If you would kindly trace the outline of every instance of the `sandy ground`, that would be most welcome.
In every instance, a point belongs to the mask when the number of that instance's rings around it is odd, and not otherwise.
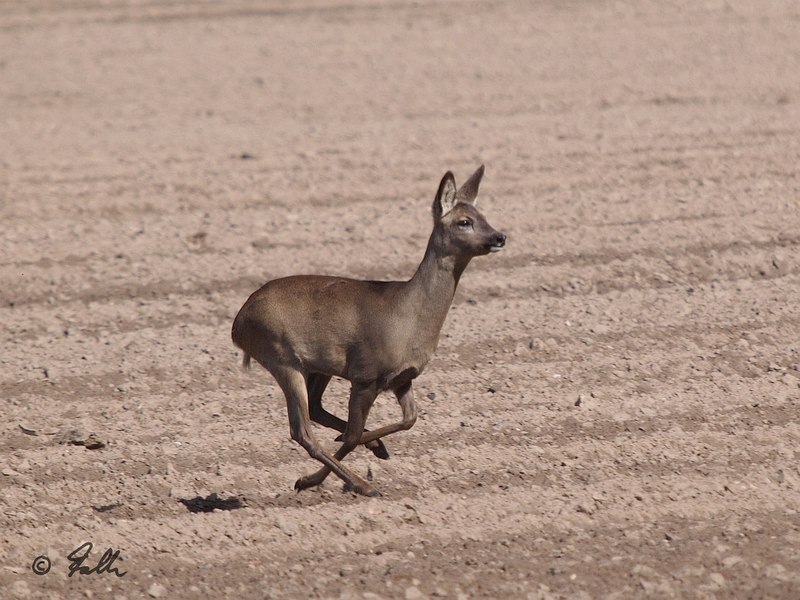
[[[454,1],[432,7],[390,0],[262,1],[0,1],[0,403],[0,587],[3,598],[608,598],[800,598],[800,421],[800,261],[800,8],[795,1],[577,2]],[[291,485],[318,466],[289,436],[283,398],[266,371],[242,372],[229,336],[231,319],[251,291],[271,277],[306,272],[395,279],[410,277],[425,248],[435,187],[448,168],[462,181],[482,162],[488,166],[479,203],[492,224],[510,235],[506,251],[473,261],[462,280],[435,358],[415,385],[422,415],[414,428],[385,440],[393,457],[384,463],[360,448],[346,461],[362,476],[370,470],[383,497],[367,499],[343,492],[338,479],[297,495]],[[88,540],[95,545],[83,567],[96,566],[106,548],[120,552],[111,572],[68,575],[68,554]],[[400,412],[387,394],[377,402],[370,424],[392,422]],[[326,404],[343,414],[347,382],[333,382]],[[30,566],[39,554],[50,559],[50,573],[36,576]],[[319,430],[330,450],[335,433]]]

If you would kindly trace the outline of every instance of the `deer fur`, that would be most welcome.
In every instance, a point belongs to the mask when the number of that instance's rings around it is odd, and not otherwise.
[[[461,275],[472,258],[502,249],[507,236],[493,229],[474,205],[484,170],[483,165],[457,190],[452,172],[444,174],[433,202],[433,228],[424,257],[412,278],[407,281],[367,281],[320,275],[291,276],[270,281],[250,296],[238,313],[232,327],[233,343],[244,351],[243,365],[249,365],[251,357],[272,374],[286,397],[291,437],[324,465],[320,470],[295,482],[297,491],[321,484],[331,471],[343,480],[346,488],[368,496],[379,494],[372,486],[345,467],[341,462],[359,443],[368,446],[379,458],[389,458],[381,437],[412,427],[418,415],[411,384],[423,371],[437,347],[439,336]],[[369,432],[364,426],[370,410],[379,392],[392,390],[403,413],[400,421]],[[352,382],[346,422],[323,409],[321,399],[328,383],[334,375]],[[324,450],[312,431],[310,420],[341,432],[342,445],[333,456]]]

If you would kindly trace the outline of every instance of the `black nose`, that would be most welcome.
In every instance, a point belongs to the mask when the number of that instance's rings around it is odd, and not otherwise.
[[[494,237],[494,239],[493,244],[499,247],[503,247],[505,244],[507,237],[504,233],[497,233]]]

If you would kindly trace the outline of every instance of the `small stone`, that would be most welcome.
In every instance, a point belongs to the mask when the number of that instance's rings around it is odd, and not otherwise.
[[[165,595],[167,591],[166,587],[158,583],[153,583],[148,589],[148,596],[155,598],[159,598]]]
[[[406,600],[420,600],[425,597],[419,589],[415,586],[411,586],[405,589],[405,596]]]
[[[639,583],[642,588],[646,594],[650,595],[655,593],[656,587],[656,583],[642,579]]]
[[[775,563],[766,567],[764,572],[769,578],[776,579],[783,581],[788,580],[787,572],[785,567],[779,563]]]
[[[56,434],[55,441],[60,444],[73,445],[82,445],[88,434],[84,430],[76,428],[63,428]]]
[[[729,556],[722,560],[722,565],[726,568],[731,568],[744,560],[739,556]]]
[[[721,587],[725,585],[725,579],[722,573],[714,572],[709,575],[710,580],[716,587]]]
[[[514,352],[514,355],[518,357],[527,355],[531,348],[529,343],[525,343],[521,342],[516,345]]]
[[[294,536],[298,533],[297,526],[289,521],[288,521],[282,516],[278,516],[275,520],[274,524],[285,534],[288,536]]]
[[[191,494],[187,490],[176,487],[172,487],[169,491],[169,497],[176,499],[187,499],[191,497]]]
[[[623,423],[630,420],[631,419],[630,415],[624,412],[619,412],[612,415],[612,420],[617,423]]]
[[[92,433],[84,440],[82,445],[87,449],[90,450],[102,449],[106,446],[106,442],[98,438],[96,434]]]
[[[27,435],[34,436],[40,435],[39,434],[38,430],[34,427],[24,424],[20,423],[19,426],[20,430]]]
[[[633,567],[631,572],[635,575],[652,578],[658,578],[658,573],[652,568],[647,565],[643,564],[638,564]]]
[[[19,580],[14,582],[11,586],[11,592],[15,597],[22,598],[26,598],[31,596],[31,591],[29,587],[27,582],[23,580]]]
[[[650,407],[643,406],[639,407],[639,412],[644,416],[649,418],[656,417],[658,414],[656,410],[655,409],[651,407]]]
[[[581,405],[583,401],[583,395],[579,394],[577,397],[577,398],[574,403],[575,406],[577,407],[581,406]]]

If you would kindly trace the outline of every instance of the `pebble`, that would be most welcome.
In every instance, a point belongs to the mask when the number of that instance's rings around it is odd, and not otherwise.
[[[21,431],[27,435],[36,436],[40,434],[37,428],[29,425],[20,423],[18,425]]]
[[[709,575],[709,577],[712,583],[716,586],[721,587],[725,585],[725,579],[722,573],[714,572]]]
[[[294,536],[298,533],[297,526],[284,518],[285,517],[279,516],[275,520],[274,524],[285,534],[288,536]]]
[[[726,568],[730,568],[743,561],[740,556],[729,556],[722,560],[722,565]]]
[[[11,586],[11,593],[15,596],[20,598],[31,597],[31,591],[29,587],[27,582],[23,580],[19,580],[14,582]]]
[[[415,586],[411,586],[405,589],[405,600],[420,600],[425,597],[419,589]]]
[[[642,588],[646,594],[650,595],[655,593],[656,589],[656,584],[647,580],[640,580],[639,583]]]
[[[520,342],[516,346],[513,354],[518,357],[527,355],[532,348],[531,347],[530,343],[525,343]]]
[[[165,595],[167,591],[166,587],[158,583],[153,583],[148,589],[148,596],[155,598],[159,598]]]
[[[188,490],[176,487],[172,487],[169,491],[169,497],[176,499],[188,499],[192,497],[190,492]]]
[[[773,579],[777,579],[783,581],[788,580],[787,572],[786,568],[782,565],[778,563],[773,563],[775,564],[770,565],[764,570],[764,574],[768,577]]]

